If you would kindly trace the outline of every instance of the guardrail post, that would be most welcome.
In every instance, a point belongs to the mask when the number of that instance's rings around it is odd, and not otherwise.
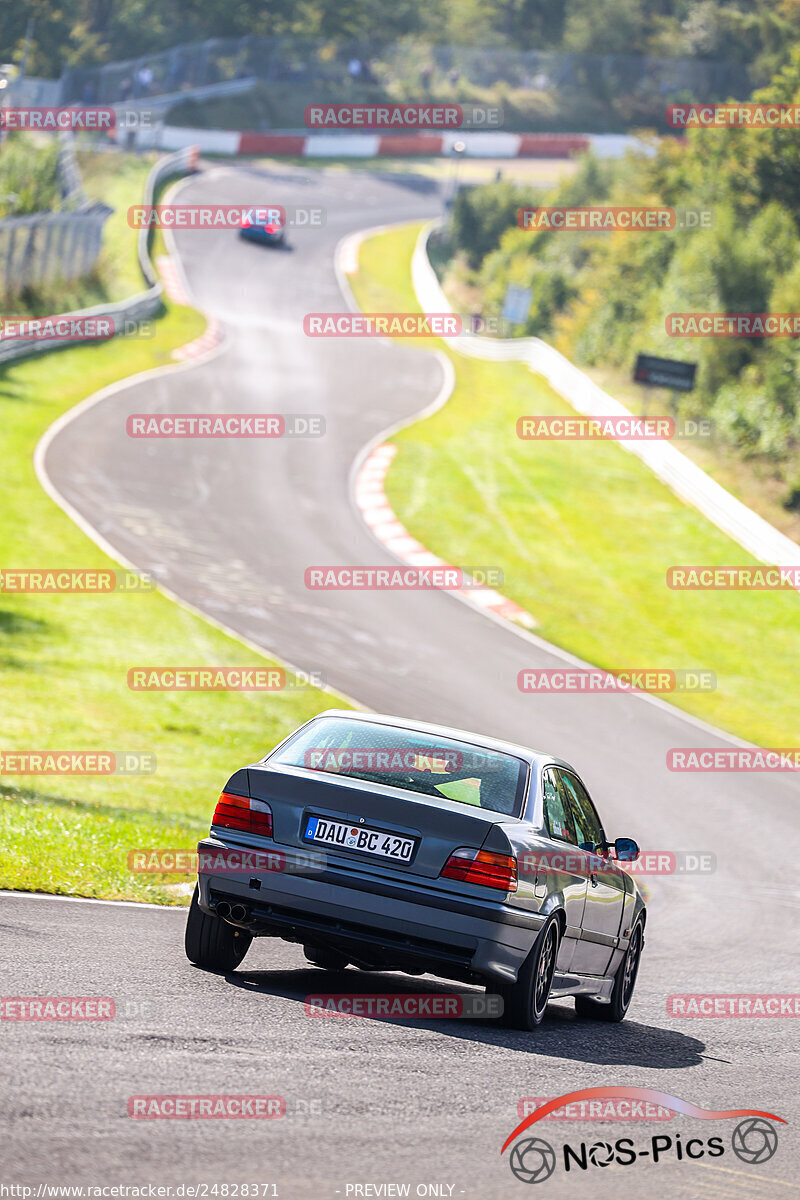
[[[22,255],[20,267],[20,283],[25,286],[33,283],[35,273],[33,269],[33,260],[35,253],[35,249],[37,225],[31,222]]]
[[[51,250],[53,239],[54,223],[52,216],[44,221],[45,233],[45,238],[39,260],[39,267],[35,283],[39,284],[43,282],[46,276],[47,264],[50,259]]]
[[[13,282],[14,276],[14,256],[16,236],[16,228],[12,226],[8,232],[8,243],[6,257],[6,266],[5,270],[6,282],[6,292],[11,294],[14,290]]]

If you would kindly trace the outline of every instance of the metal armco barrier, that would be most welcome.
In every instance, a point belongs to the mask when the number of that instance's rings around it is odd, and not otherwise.
[[[71,318],[107,318],[113,322],[114,335],[124,331],[127,323],[147,320],[157,312],[161,305],[163,289],[151,260],[148,247],[150,231],[141,228],[138,235],[138,259],[148,289],[124,300],[104,305],[100,305],[60,315]],[[159,159],[150,172],[145,189],[144,204],[152,204],[156,189],[161,181],[172,175],[191,172],[196,169],[198,156],[197,146],[191,146]],[[47,339],[13,340],[0,341],[0,364],[49,350],[68,347],[75,343],[56,338]],[[63,217],[73,222],[82,220],[89,215],[80,213],[46,214],[53,220]],[[16,218],[0,223],[0,239],[5,226],[10,224],[23,225],[38,218]],[[0,255],[2,255],[2,239],[0,241]]]
[[[103,227],[112,210],[98,203],[80,211],[33,214],[29,216],[6,218],[0,222],[0,272],[6,293],[11,294],[26,286],[36,286],[55,279],[69,281],[91,272],[100,252]]]

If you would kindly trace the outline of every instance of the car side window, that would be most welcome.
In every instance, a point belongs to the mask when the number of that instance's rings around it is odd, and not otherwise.
[[[578,845],[585,849],[593,849],[605,840],[604,832],[599,818],[585,789],[577,777],[561,769],[558,774],[575,827]]]
[[[572,820],[563,795],[557,784],[554,772],[548,769],[543,774],[543,804],[546,827],[551,838],[577,844]]]

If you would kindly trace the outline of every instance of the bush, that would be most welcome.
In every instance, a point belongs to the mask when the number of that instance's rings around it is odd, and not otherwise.
[[[796,138],[783,131],[694,130],[683,145],[670,140],[659,145],[654,158],[639,155],[599,162],[587,155],[577,172],[545,197],[506,182],[468,190],[456,197],[445,239],[453,255],[465,256],[486,312],[498,312],[509,282],[531,287],[533,294],[528,322],[519,332],[547,337],[576,361],[631,369],[638,350],[698,364],[696,390],[681,403],[696,416],[712,416],[721,436],[743,457],[758,458],[787,483],[785,504],[797,508],[800,479],[793,464],[800,438],[800,342],[793,338],[682,338],[668,336],[664,318],[676,312],[800,313],[800,192],[800,160]],[[711,210],[712,225],[637,233],[623,231],[608,233],[527,231],[516,228],[515,209],[542,203],[549,205],[638,205]],[[772,88],[756,94],[759,100],[800,101],[800,49]]]
[[[60,188],[58,172],[58,145],[54,138],[41,145],[36,145],[25,134],[9,133],[0,145],[0,217],[21,216],[44,211],[58,209],[60,202]]]

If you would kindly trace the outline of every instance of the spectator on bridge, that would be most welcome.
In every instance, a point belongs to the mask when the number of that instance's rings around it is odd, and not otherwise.
[[[153,72],[151,66],[144,64],[136,73],[136,96],[146,96],[148,93],[153,80]]]

